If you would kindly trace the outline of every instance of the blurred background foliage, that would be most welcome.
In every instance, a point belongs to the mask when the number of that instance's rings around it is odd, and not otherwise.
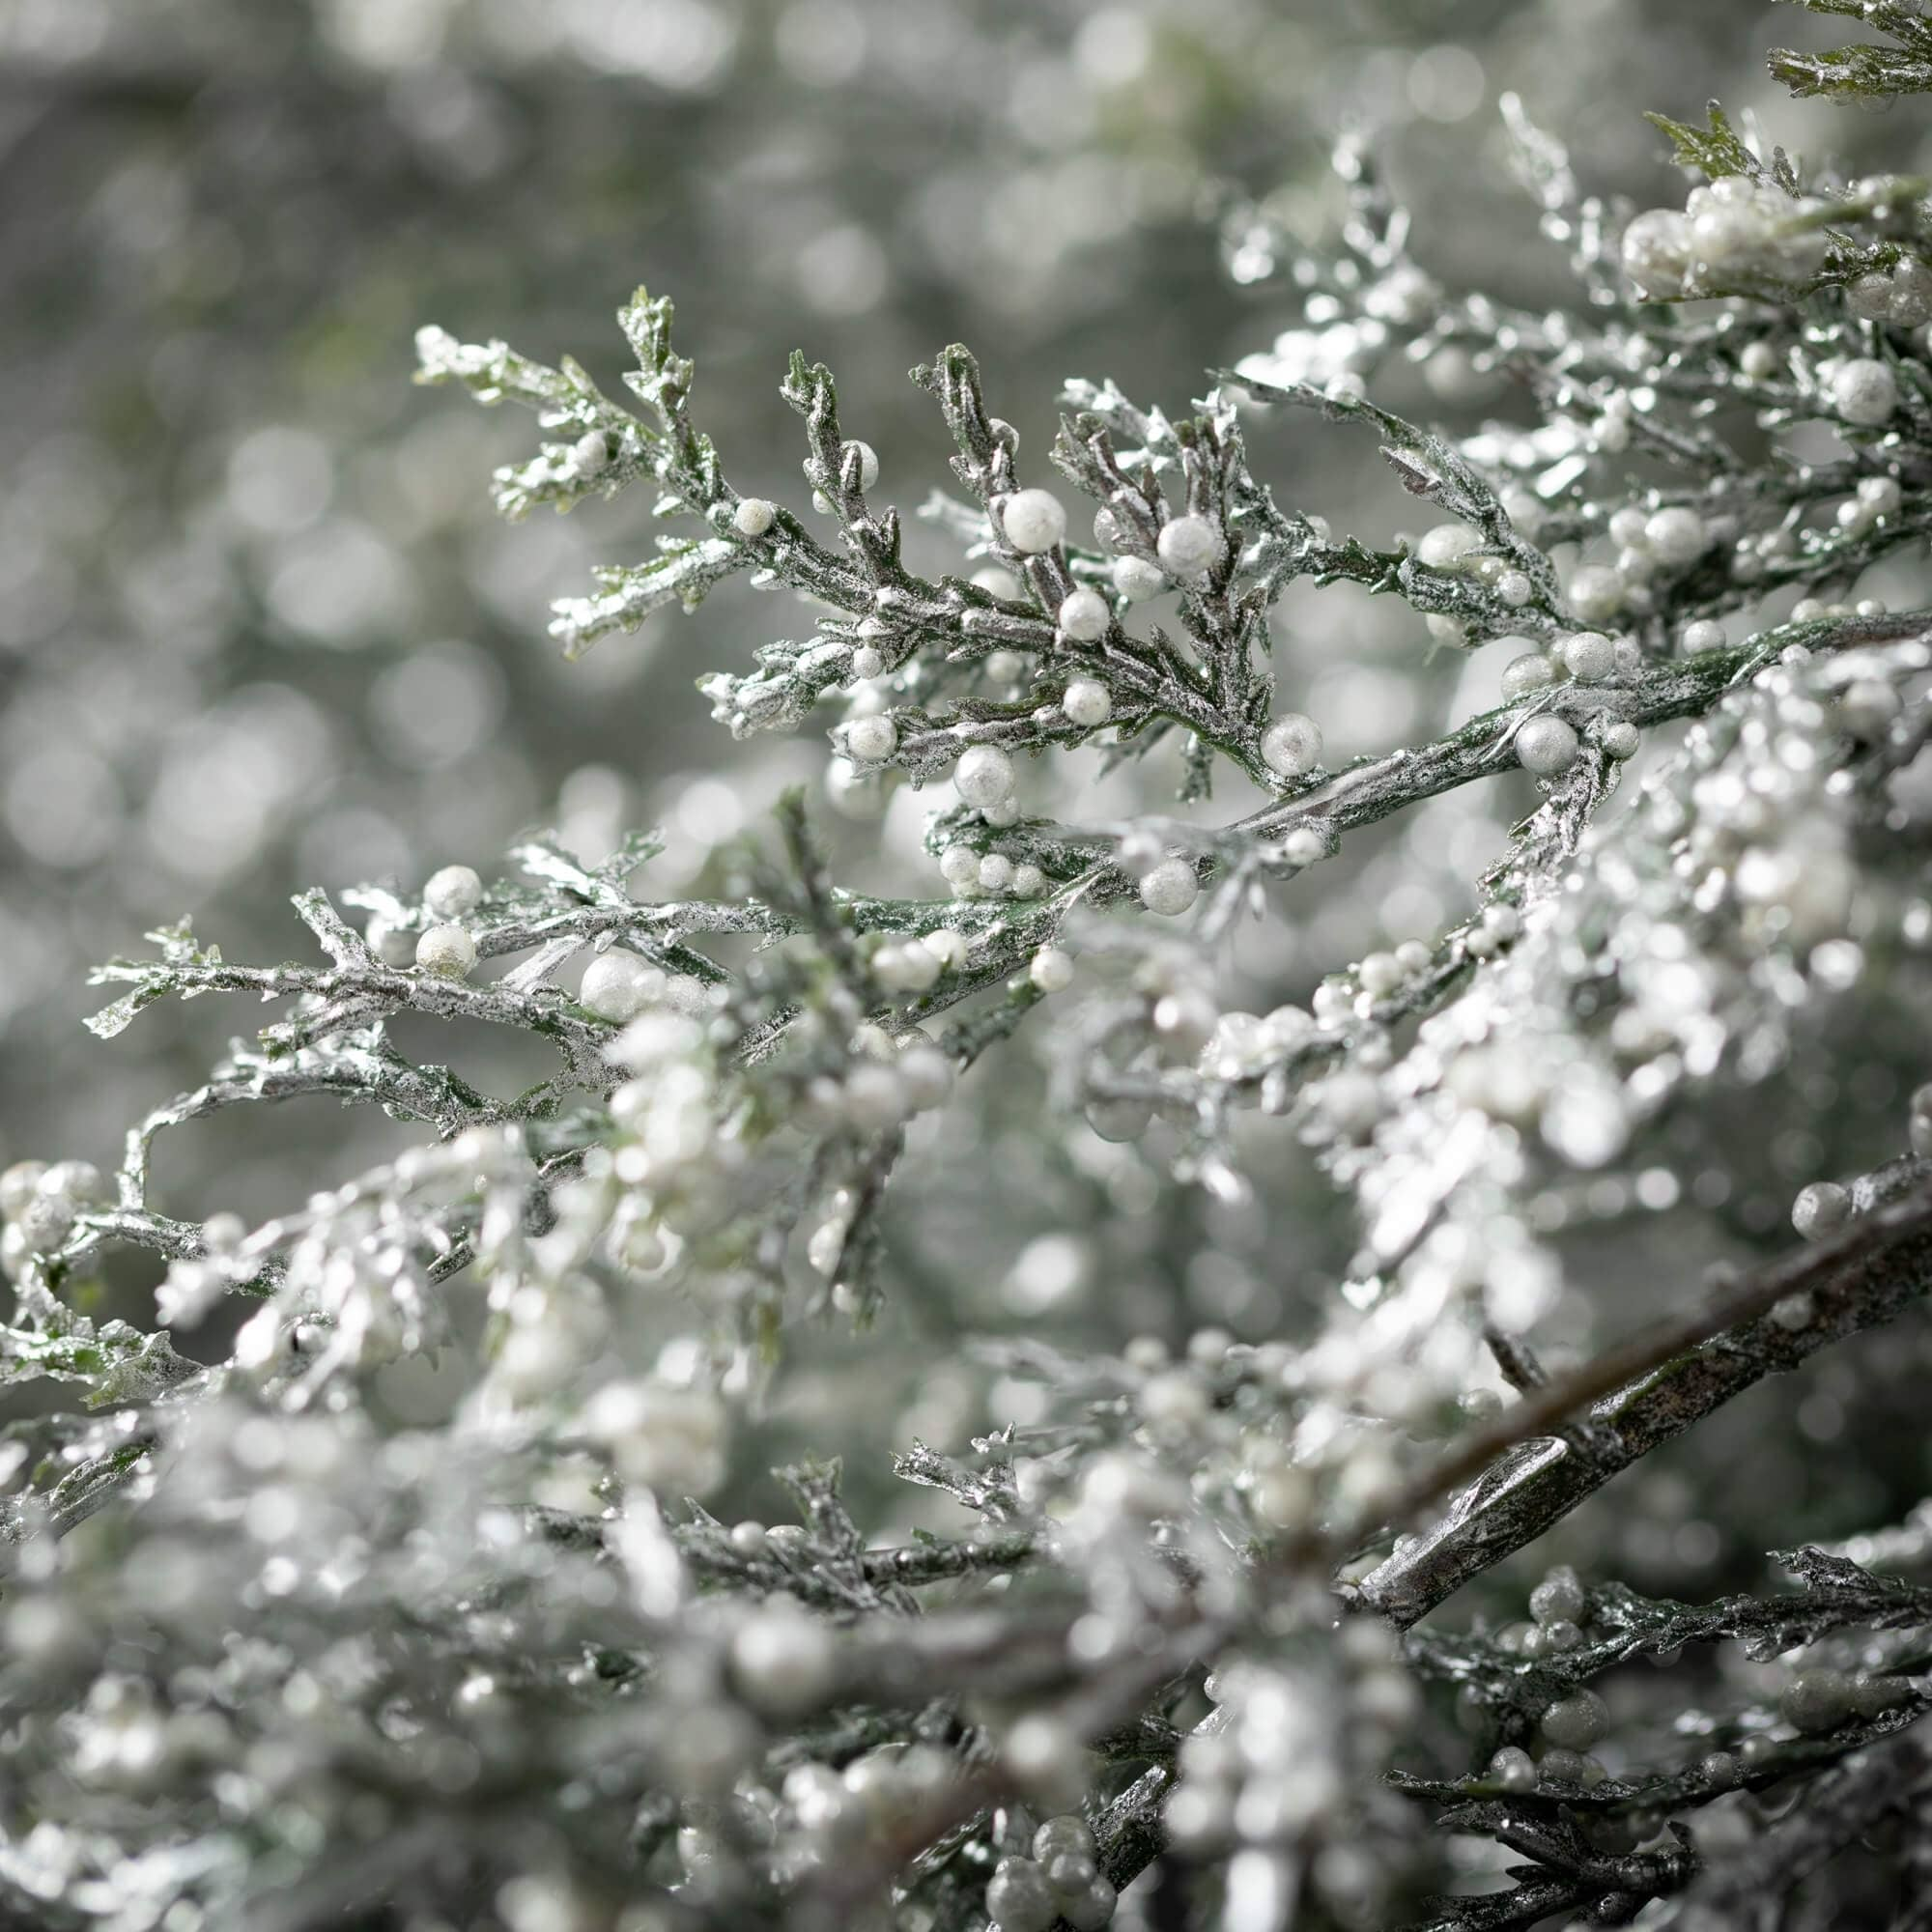
[[[1367,126],[1416,222],[1416,253],[1443,281],[1534,301],[1563,276],[1509,174],[1494,109],[1508,89],[1567,140],[1588,184],[1645,203],[1682,196],[1642,108],[1694,119],[1711,92],[1784,138],[1913,164],[1903,119],[1789,104],[1764,75],[1763,48],[1807,27],[1752,0],[0,0],[0,1154],[114,1158],[130,1119],[201,1074],[243,1011],[168,1005],[108,1047],[83,1033],[85,966],[185,912],[235,959],[301,952],[287,894],[491,861],[519,828],[549,822],[588,854],[629,823],[663,823],[669,849],[638,885],[654,897],[704,889],[706,852],[800,779],[823,789],[821,742],[728,742],[692,685],[701,669],[742,665],[779,620],[740,586],[566,668],[544,633],[547,601],[648,544],[639,500],[504,529],[486,505],[488,469],[531,446],[531,425],[411,387],[412,331],[428,320],[552,360],[572,352],[617,394],[616,305],[639,280],[676,297],[705,422],[738,486],[799,500],[801,440],[776,386],[792,346],[834,366],[848,430],[878,448],[887,491],[908,513],[947,480],[942,424],[902,372],[950,339],[973,346],[1039,481],[1063,377],[1104,377],[1173,412],[1295,318],[1290,291],[1224,272],[1219,219],[1238,195],[1263,197],[1310,242],[1338,213],[1326,156],[1345,124]],[[883,1373],[866,1338],[819,1336],[823,1372],[793,1379],[774,1436],[871,1452],[918,1434],[953,1443],[1033,1400],[952,1356],[957,1328],[1022,1323],[1096,1343],[1219,1322],[1249,1338],[1283,1332],[1350,1251],[1325,1187],[1277,1124],[1255,1198],[1218,1202],[1090,1137],[1041,1137],[1036,1031],[907,1174],[896,1212],[900,1400],[852,1406],[844,1364]],[[1529,794],[1493,786],[1444,800],[1296,885],[1291,916],[1240,938],[1225,999],[1265,1009],[1363,951],[1454,917]],[[1499,663],[1434,654],[1410,612],[1341,592],[1282,613],[1280,685],[1344,756],[1432,731],[1492,691]],[[391,1146],[382,1122],[319,1108],[218,1120],[162,1143],[161,1205],[266,1216]],[[1772,1238],[1796,1182],[1861,1157],[1898,1105],[1882,1079],[1852,1107],[1856,1069],[1697,1151],[1727,1241]],[[1386,533],[1406,507],[1360,439],[1305,421],[1255,429],[1278,494],[1350,526]],[[1727,1552],[1694,1475],[1662,1458],[1623,1557],[1647,1585],[1701,1593]],[[1609,1284],[1613,1315],[1713,1255],[1657,1217],[1580,1241],[1577,1279]],[[937,887],[917,841],[925,802],[908,794],[846,842],[867,883]],[[1403,371],[1390,406],[1463,421],[1513,406],[1457,363]],[[1853,1413],[1850,1353],[1821,1372],[1807,1412],[1816,1441],[1889,1424],[1882,1401]],[[406,1040],[508,1083],[527,1042]],[[1842,1513],[1861,1521],[1919,1493],[1917,1464]],[[1604,1312],[1576,1295],[1552,1324],[1580,1336]],[[435,1408],[429,1383],[395,1390],[399,1417]],[[1069,797],[1080,773],[1037,774],[1037,798]],[[957,564],[924,527],[912,540],[938,568]],[[139,1320],[145,1279],[118,1289]]]

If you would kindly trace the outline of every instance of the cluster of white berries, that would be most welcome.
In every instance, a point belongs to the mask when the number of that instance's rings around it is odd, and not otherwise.
[[[585,966],[580,984],[579,1003],[597,1016],[620,1025],[634,1020],[650,1006],[668,1003],[681,1011],[695,1011],[706,1005],[703,985],[691,975],[669,975],[651,962],[624,949],[614,947],[593,957]]]
[[[1179,1783],[1167,1814],[1170,1833],[1181,1850],[1208,1856],[1241,1843],[1256,1848],[1308,1847],[1333,1829],[1350,1788],[1351,1758],[1373,1761],[1415,1717],[1418,1701],[1414,1685],[1398,1661],[1387,1631],[1368,1619],[1348,1619],[1336,1633],[1336,1660],[1351,1681],[1344,1685],[1331,1672],[1264,1665],[1252,1660],[1237,1660],[1214,1671],[1205,1689],[1219,1710],[1181,1742]]]
[[[821,1130],[877,1134],[900,1125],[911,1116],[942,1106],[952,1094],[956,1076],[953,1061],[916,1028],[896,1037],[869,1021],[857,1028],[851,1038],[852,1060],[839,1077],[823,1074],[811,1079],[805,1095],[805,1118]],[[843,1228],[851,1203],[835,1201],[833,1217]]]
[[[1432,570],[1468,577],[1494,592],[1506,606],[1517,610],[1531,602],[1536,588],[1530,577],[1505,559],[1484,552],[1482,535],[1465,525],[1455,522],[1431,527],[1412,546],[1416,560]],[[1521,535],[1529,536],[1541,519],[1541,505],[1525,493],[1514,493],[1504,505]],[[1466,628],[1460,619],[1435,612],[1427,619],[1430,634],[1440,642],[1457,645],[1466,642]]]
[[[1165,917],[1178,917],[1189,911],[1198,896],[1200,884],[1194,861],[1171,854],[1156,835],[1142,828],[1123,835],[1117,848],[1117,862],[1122,870],[1137,881],[1141,904],[1150,912]]]
[[[1078,1815],[1067,1814],[1049,1818],[1034,1834],[1031,1857],[1009,1856],[1000,1861],[986,1887],[985,1906],[999,1932],[1045,1932],[1062,1918],[1077,1932],[1095,1932],[1114,1918],[1116,1891],[1097,1866],[1095,1841],[1090,1829]]]
[[[1901,255],[1889,270],[1878,270],[1855,280],[1845,290],[1845,299],[1850,311],[1864,320],[1889,323],[1901,327],[1918,327],[1932,321],[1932,267],[1913,255]]]
[[[587,479],[600,475],[609,468],[613,458],[607,433],[601,429],[592,429],[578,439],[570,447],[569,468],[574,475]]]
[[[28,1254],[55,1252],[65,1243],[81,1213],[109,1205],[111,1193],[98,1167],[84,1160],[65,1160],[53,1163],[25,1159],[0,1172],[0,1214],[8,1223],[0,1242],[0,1259],[12,1269]]]
[[[1501,693],[1509,703],[1535,696],[1567,677],[1578,684],[1596,684],[1634,676],[1642,662],[1633,639],[1581,630],[1559,639],[1551,651],[1527,649],[1503,668]],[[1575,725],[1553,714],[1538,713],[1522,721],[1513,741],[1520,764],[1541,777],[1558,777],[1577,761],[1582,742]],[[1623,761],[1634,755],[1641,743],[1637,727],[1628,721],[1606,718],[1598,720],[1593,736],[1605,754]],[[1687,648],[1707,648],[1708,639],[1686,633]],[[1528,644],[1528,639],[1505,639],[1498,642]]]
[[[877,482],[880,472],[880,464],[876,453],[868,443],[855,440],[846,442],[841,453],[841,467],[848,467],[852,458],[856,455],[859,467],[859,486],[862,491],[871,489]],[[821,514],[832,514],[836,506],[823,492],[814,487],[812,497],[813,507]],[[813,467],[811,459],[807,459],[804,466],[809,480]],[[757,534],[762,532],[743,532],[747,534]]]
[[[484,896],[481,877],[469,866],[451,865],[434,873],[425,885],[422,902],[435,923],[426,926],[415,944],[415,962],[421,970],[443,977],[463,979],[474,968],[478,955],[474,938],[461,922],[476,909]]]
[[[1821,270],[1830,248],[1821,219],[1831,205],[1814,198],[1794,198],[1770,182],[1755,182],[1745,176],[1726,176],[1690,189],[1684,210],[1658,208],[1637,214],[1626,228],[1621,243],[1623,266],[1643,294],[1656,298],[1707,296],[1766,279],[1805,283]]]
[[[1131,553],[1117,554],[1110,570],[1116,592],[1127,603],[1138,603],[1162,592],[1171,582],[1192,583],[1224,557],[1227,539],[1212,518],[1190,512],[1166,519],[1155,537],[1156,562]],[[1042,488],[1026,488],[996,499],[993,512],[1008,542],[1022,555],[1042,555],[1055,550],[1066,539],[1067,514],[1058,497]],[[1056,613],[1060,633],[1070,641],[1091,642],[1103,637],[1113,621],[1105,598],[1089,586],[1078,586],[1066,595]],[[1104,507],[1095,518],[1095,536],[1104,549],[1121,550],[1119,525]]]
[[[1808,1665],[1791,1675],[1778,1691],[1779,1714],[1802,1737],[1826,1734],[1853,1719],[1869,1719],[1912,1698],[1912,1686],[1899,1677]],[[1764,1749],[1768,1755],[1770,1740],[1754,1739]],[[1747,1742],[1745,1754],[1748,1763],[1754,1756]]]
[[[1861,535],[1897,518],[1903,506],[1903,493],[1900,483],[1889,474],[1861,478],[1853,496],[1839,506],[1835,519],[1841,529],[1852,535]]]
[[[653,1378],[613,1381],[595,1391],[584,1404],[581,1418],[582,1433],[608,1452],[613,1467],[623,1479],[668,1497],[707,1494],[722,1483],[727,1464],[727,1412],[722,1401],[706,1388],[675,1386]]]
[[[1363,992],[1377,999],[1385,998],[1430,968],[1435,954],[1424,941],[1410,938],[1391,950],[1373,951],[1362,957],[1356,968],[1356,979]]]

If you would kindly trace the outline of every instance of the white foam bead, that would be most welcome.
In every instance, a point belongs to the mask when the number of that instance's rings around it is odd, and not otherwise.
[[[915,952],[919,954],[923,969],[928,969],[935,980],[938,973],[938,962],[922,947],[902,948],[886,944],[871,954],[869,964],[872,979],[884,990],[895,993],[916,990],[902,965],[906,955]]]
[[[1792,1210],[1794,1228],[1804,1239],[1818,1238],[1834,1231],[1849,1219],[1853,1202],[1848,1191],[1836,1183],[1821,1182],[1804,1187],[1797,1196]]]
[[[1862,508],[1874,517],[1892,517],[1897,515],[1902,505],[1902,488],[1896,479],[1889,476],[1872,476],[1861,479],[1857,489],[1857,500]]]
[[[475,942],[464,928],[454,923],[440,923],[428,927],[418,938],[415,951],[415,962],[420,969],[440,976],[458,979],[465,978],[474,966],[478,957]]]
[[[955,789],[964,804],[982,810],[999,805],[1010,796],[1014,787],[1014,774],[1010,759],[996,746],[982,744],[970,747],[959,758],[953,777]]]
[[[1291,779],[1305,775],[1320,763],[1322,748],[1322,734],[1318,724],[1304,714],[1289,713],[1274,721],[1263,734],[1260,750],[1263,760],[1278,776]]]
[[[1481,547],[1481,535],[1464,525],[1456,523],[1434,526],[1423,535],[1418,544],[1416,554],[1418,560],[1428,567],[1439,570],[1452,569]]]
[[[1014,549],[1028,555],[1048,553],[1064,540],[1066,528],[1066,513],[1057,497],[1043,489],[1032,488],[1018,491],[1005,500],[1000,512],[1003,530]]]
[[[822,1624],[801,1612],[766,1610],[754,1614],[735,1634],[730,1649],[733,1677],[750,1702],[769,1716],[783,1718],[797,1717],[814,1706],[831,1687],[836,1662],[836,1642]]]
[[[969,845],[959,843],[948,847],[940,857],[939,867],[942,875],[950,885],[959,885],[977,882],[979,871],[979,854]]]
[[[1644,538],[1650,550],[1665,564],[1682,567],[1695,561],[1709,546],[1710,538],[1705,521],[1695,510],[1683,506],[1672,506],[1658,510],[1644,526]]]
[[[580,1004],[604,1019],[625,1023],[637,1016],[663,986],[664,976],[652,963],[626,950],[614,948],[589,961],[582,974],[579,995]]]
[[[880,471],[879,460],[871,445],[862,440],[854,440],[845,443],[842,454],[847,455],[857,451],[860,465],[860,481],[862,489],[869,489],[877,482]]]
[[[1185,860],[1176,858],[1162,861],[1142,876],[1139,883],[1139,896],[1147,910],[1161,917],[1177,917],[1188,911],[1198,896],[1199,887],[1193,866]]]
[[[874,763],[889,757],[897,747],[896,727],[889,716],[875,715],[850,720],[844,730],[845,749],[853,759],[866,763]]]
[[[732,526],[739,534],[748,538],[761,537],[771,529],[776,520],[776,510],[773,503],[761,497],[745,497],[735,506],[732,516]]]
[[[897,1069],[908,1103],[915,1112],[923,1112],[941,1106],[951,1096],[956,1078],[954,1064],[947,1054],[929,1043],[918,1043],[907,1048],[897,1061]]]
[[[1141,603],[1159,595],[1168,587],[1164,573],[1152,563],[1139,556],[1124,555],[1116,559],[1111,567],[1111,575],[1116,590],[1129,603]]]
[[[1505,700],[1514,699],[1547,687],[1554,681],[1554,672],[1548,657],[1538,652],[1529,652],[1511,660],[1502,672],[1501,689]]]
[[[1223,553],[1224,539],[1214,524],[1205,517],[1189,514],[1171,520],[1160,529],[1156,546],[1160,561],[1170,574],[1180,577],[1192,577],[1208,568]]]
[[[1609,677],[1616,667],[1615,647],[1610,638],[1599,632],[1586,631],[1574,634],[1564,639],[1561,648],[1564,665],[1574,678],[1585,682],[1598,682]]]
[[[1111,696],[1106,687],[1096,680],[1084,678],[1070,681],[1063,694],[1062,710],[1069,722],[1084,728],[1094,728],[1105,724],[1111,716],[1112,706]]]
[[[458,919],[470,912],[479,904],[483,894],[482,882],[476,871],[468,866],[453,865],[442,867],[432,875],[424,887],[423,901],[428,910],[440,920]]]
[[[1569,769],[1578,755],[1579,744],[1577,732],[1567,722],[1554,716],[1545,715],[1528,720],[1517,734],[1515,747],[1518,758],[1523,768],[1539,776],[1553,777]]]
[[[1091,587],[1079,586],[1069,592],[1060,605],[1057,616],[1058,626],[1063,635],[1075,641],[1090,642],[1104,637],[1112,622],[1112,612],[1104,597]]]
[[[1569,601],[1577,617],[1587,624],[1595,624],[1612,618],[1623,607],[1628,587],[1621,574],[1613,567],[1602,565],[1585,565],[1575,572],[1568,588]]]
[[[1830,379],[1831,398],[1838,413],[1848,422],[1860,427],[1877,428],[1889,421],[1898,407],[1899,395],[1896,380],[1888,364],[1869,358],[1856,358],[1840,365]]]
[[[1046,946],[1035,952],[1029,964],[1029,978],[1034,986],[1042,993],[1052,994],[1065,990],[1072,982],[1074,976],[1074,963],[1070,955],[1060,947]]]

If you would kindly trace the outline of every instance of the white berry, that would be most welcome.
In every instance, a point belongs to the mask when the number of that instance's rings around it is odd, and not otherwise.
[[[748,538],[761,537],[771,529],[776,520],[776,509],[771,501],[758,497],[748,497],[740,500],[733,511],[732,524],[738,533]]]
[[[844,740],[847,753],[858,762],[874,763],[891,756],[897,745],[896,727],[889,716],[876,715],[851,720],[845,727]]]
[[[1052,550],[1065,537],[1066,515],[1059,499],[1044,489],[1031,488],[1017,492],[1004,501],[1000,512],[1003,530],[1014,549],[1026,554],[1040,554]]]
[[[1322,750],[1322,732],[1313,719],[1298,713],[1284,714],[1267,727],[1261,740],[1261,756],[1269,769],[1281,777],[1291,779],[1299,777],[1319,766]]]
[[[842,455],[848,458],[855,450],[858,455],[860,470],[860,485],[862,489],[869,489],[877,482],[880,471],[879,460],[873,448],[867,442],[855,440],[844,444]]]
[[[423,898],[426,909],[440,920],[458,919],[474,910],[482,898],[483,891],[481,879],[473,868],[461,865],[452,865],[441,868],[431,876],[424,888]]]
[[[1419,561],[1433,569],[1451,570],[1480,548],[1482,540],[1479,534],[1464,525],[1458,523],[1435,526],[1424,534],[1417,546],[1416,554]]]
[[[929,950],[918,942],[902,946],[886,946],[872,956],[871,969],[874,978],[886,991],[920,993],[929,989],[936,981],[942,970],[940,959]]]
[[[1589,1690],[1580,1690],[1554,1704],[1544,1713],[1542,1723],[1543,1734],[1553,1744],[1572,1750],[1583,1750],[1601,1739],[1608,1727],[1608,1712],[1601,1696]]]
[[[1035,952],[1028,967],[1030,982],[1041,992],[1050,994],[1063,991],[1071,984],[1074,975],[1074,963],[1070,955],[1060,947],[1046,946]]]
[[[1579,742],[1574,727],[1560,718],[1545,715],[1528,720],[1517,734],[1515,746],[1519,761],[1524,769],[1543,777],[1556,776],[1569,769],[1578,755]]]
[[[954,787],[962,801],[972,807],[983,809],[997,806],[1009,797],[1014,789],[1014,774],[1010,759],[996,745],[977,745],[968,749],[959,759],[953,775]]]
[[[1208,518],[1195,515],[1185,515],[1166,523],[1159,532],[1156,548],[1161,563],[1172,576],[1192,578],[1210,566],[1222,554],[1224,543],[1219,530]]]
[[[662,988],[664,976],[654,965],[635,953],[617,947],[592,959],[585,968],[580,984],[579,1003],[602,1018],[623,1023],[635,1018]]]
[[[1141,603],[1158,595],[1168,586],[1164,573],[1153,564],[1139,556],[1125,555],[1116,558],[1110,570],[1116,590],[1129,603]]]
[[[1685,506],[1673,506],[1657,511],[1644,526],[1644,538],[1651,552],[1665,564],[1682,567],[1695,561],[1709,546],[1710,538],[1704,520],[1696,511]]]
[[[1586,682],[1601,681],[1610,675],[1616,665],[1616,653],[1611,639],[1602,633],[1586,631],[1574,634],[1565,639],[1561,647],[1564,665],[1574,678]]]
[[[1501,681],[1502,694],[1505,699],[1516,699],[1547,687],[1554,681],[1555,673],[1548,658],[1541,653],[1531,652],[1513,659],[1504,668]]]
[[[768,1717],[796,1718],[816,1705],[831,1687],[837,1652],[832,1636],[818,1621],[801,1612],[765,1610],[756,1614],[735,1633],[731,1646],[732,1676],[749,1701]]]
[[[1112,612],[1106,601],[1096,590],[1081,585],[1069,592],[1060,605],[1058,612],[1058,626],[1064,636],[1076,641],[1089,642],[1097,640],[1105,635],[1111,624]]]
[[[1067,684],[1062,697],[1062,710],[1069,722],[1084,728],[1093,728],[1105,724],[1111,716],[1112,706],[1111,696],[1105,686],[1094,679],[1074,679]]]
[[[1805,1186],[1797,1196],[1792,1208],[1792,1222],[1799,1235],[1807,1239],[1819,1238],[1834,1231],[1849,1219],[1852,1208],[1851,1196],[1845,1188],[1830,1181]]]
[[[416,965],[422,970],[440,976],[458,979],[465,978],[474,966],[478,957],[475,942],[464,928],[454,923],[440,923],[428,927],[418,938],[415,951]]]
[[[1606,565],[1587,565],[1577,570],[1570,582],[1568,593],[1570,603],[1577,617],[1589,626],[1613,618],[1624,606],[1628,586],[1619,571]]]
[[[1163,861],[1141,877],[1138,894],[1148,911],[1164,917],[1177,917],[1188,911],[1198,895],[1199,887],[1193,866],[1184,860],[1177,858]]]
[[[1871,358],[1855,358],[1840,365],[1830,379],[1831,398],[1839,415],[1858,427],[1880,427],[1889,421],[1899,405],[1897,381],[1889,365]]]

